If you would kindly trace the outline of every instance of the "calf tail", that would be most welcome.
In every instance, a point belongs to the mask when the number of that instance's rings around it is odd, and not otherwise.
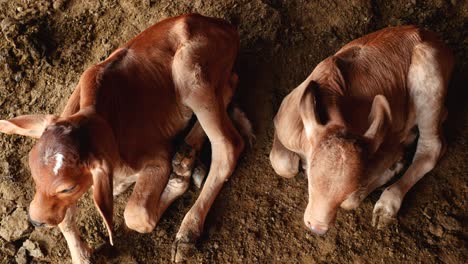
[[[238,106],[235,105],[231,107],[230,112],[231,119],[233,120],[235,126],[238,130],[241,135],[248,141],[250,147],[252,147],[255,140],[255,137],[251,123],[245,114]]]

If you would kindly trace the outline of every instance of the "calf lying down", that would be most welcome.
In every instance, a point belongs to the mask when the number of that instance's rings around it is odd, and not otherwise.
[[[78,199],[92,186],[94,202],[104,220],[112,242],[113,198],[132,184],[136,183],[124,211],[125,222],[128,227],[142,233],[151,232],[168,206],[187,190],[196,157],[207,135],[211,143],[212,151],[211,166],[204,186],[196,202],[184,218],[173,246],[173,260],[181,261],[201,233],[208,212],[223,184],[233,172],[238,157],[244,146],[243,140],[227,114],[226,109],[236,88],[237,76],[232,70],[239,46],[239,37],[235,29],[225,21],[196,15],[186,15],[164,20],[149,28],[110,55],[105,61],[89,68],[82,75],[61,116],[47,115],[28,115],[0,121],[0,132],[17,134],[39,138],[29,155],[29,163],[36,186],[36,192],[29,209],[30,221],[36,226],[59,226],[68,244],[74,263],[89,263],[91,250],[80,238],[74,219]],[[175,155],[171,165],[174,138],[188,125],[194,112],[198,120],[185,138],[185,147]],[[250,123],[238,110],[236,115],[249,133]]]
[[[304,217],[305,224],[314,233],[325,234],[334,221],[338,208],[355,209],[367,195],[387,182],[404,167],[401,163],[404,147],[417,139],[413,128],[417,127],[419,134],[416,151],[412,163],[400,179],[385,189],[374,208],[372,223],[380,228],[396,218],[404,196],[413,185],[434,167],[444,152],[444,143],[441,126],[447,114],[443,103],[453,66],[453,58],[449,50],[435,37],[434,33],[410,25],[383,29],[355,40],[344,46],[334,55],[319,63],[310,76],[284,99],[274,120],[275,134],[270,159],[274,169],[279,175],[290,178],[297,174],[301,163],[308,179],[309,200]]]

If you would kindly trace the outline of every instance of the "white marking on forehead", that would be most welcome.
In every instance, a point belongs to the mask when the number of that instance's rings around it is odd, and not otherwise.
[[[63,164],[64,157],[61,153],[57,153],[54,157],[55,157],[56,162],[54,167],[53,170],[56,175],[58,174],[58,172],[62,166]]]

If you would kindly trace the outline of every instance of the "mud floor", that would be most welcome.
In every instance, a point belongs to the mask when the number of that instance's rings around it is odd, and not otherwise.
[[[198,250],[188,263],[465,263],[468,258],[467,245],[468,106],[467,102],[468,2],[461,0],[330,1],[254,0],[250,1],[218,0],[104,0],[100,1],[82,0],[0,0],[0,119],[28,113],[60,113],[83,71],[89,66],[103,60],[116,48],[150,25],[164,18],[190,12],[224,18],[237,25],[241,36],[241,51],[238,64],[240,79],[238,101],[253,122],[257,138],[254,147],[245,151],[232,178],[227,182],[209,214]],[[317,63],[348,41],[389,25],[418,24],[438,32],[456,54],[457,64],[448,99],[449,117],[445,127],[449,149],[438,165],[409,192],[400,211],[398,223],[384,230],[377,230],[371,226],[372,210],[382,190],[372,193],[356,211],[339,213],[335,227],[324,238],[307,233],[302,220],[307,201],[306,178],[301,174],[292,179],[284,179],[274,174],[268,159],[273,132],[272,118],[283,97],[309,74]],[[27,154],[33,143],[31,139],[0,134],[0,263],[70,263],[70,258],[66,243],[57,228],[48,229],[34,228],[27,223],[26,213],[34,188],[27,164]],[[183,217],[197,197],[199,190],[192,186],[188,193],[174,203],[152,233],[143,235],[129,230],[123,222],[123,208],[130,192],[119,196],[115,211],[115,247],[106,246],[107,235],[88,193],[80,202],[79,227],[85,240],[97,250],[95,255],[97,263],[169,263],[171,245]]]

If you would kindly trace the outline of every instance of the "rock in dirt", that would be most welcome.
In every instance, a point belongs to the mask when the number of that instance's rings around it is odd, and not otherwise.
[[[15,205],[12,201],[4,199],[0,199],[0,216],[2,216],[2,217],[7,214],[8,214],[12,211],[15,206]]]
[[[64,4],[64,0],[54,0],[52,6],[54,10],[57,10],[61,8]]]
[[[439,225],[437,225],[433,224],[429,226],[429,232],[433,235],[437,237],[442,237],[444,233],[444,232],[443,228]]]
[[[25,264],[27,263],[27,259],[25,247],[24,249],[23,247],[19,249],[15,257],[15,260],[17,264]]]
[[[16,20],[12,18],[8,17],[6,18],[4,18],[0,23],[0,28],[3,34],[7,41],[11,38],[16,37],[19,33],[19,28]]]
[[[6,180],[2,180],[4,181],[0,181],[0,193],[4,199],[12,201],[16,201],[20,198],[19,197],[24,195],[24,191],[21,190],[17,187],[10,181]]]
[[[34,258],[43,258],[44,256],[44,255],[39,246],[37,242],[32,241],[28,239],[23,243],[22,248],[26,249],[29,255],[30,256]]]
[[[441,216],[439,220],[441,225],[445,228],[444,229],[451,231],[460,231],[462,227],[461,223],[456,219],[454,217],[448,216]]]
[[[1,161],[0,164],[0,175],[4,176],[8,176],[11,172],[10,171],[10,167],[9,163],[5,161]]]
[[[5,217],[0,223],[0,236],[8,241],[15,241],[21,238],[25,233],[29,227],[27,219],[27,215],[26,211],[22,208],[17,208],[13,213]]]
[[[14,256],[16,251],[16,249],[13,243],[8,242],[4,241],[6,240],[0,239],[0,255],[4,254],[5,255],[10,256]]]

